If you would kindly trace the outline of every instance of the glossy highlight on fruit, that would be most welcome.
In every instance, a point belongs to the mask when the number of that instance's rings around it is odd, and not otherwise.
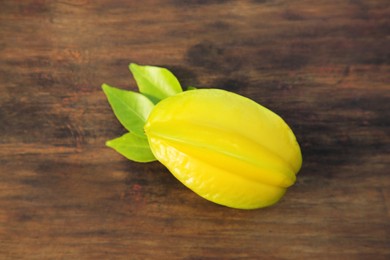
[[[141,93],[117,89],[104,84],[103,89],[114,112],[118,119],[129,132],[118,138],[106,142],[106,144],[130,160],[141,162],[159,161],[182,183],[201,197],[218,204],[237,209],[254,209],[270,206],[280,200],[288,188],[295,183],[297,172],[301,169],[302,159],[300,148],[292,131],[282,118],[273,112],[250,99],[221,89],[196,89],[190,86],[191,90],[183,91],[176,77],[166,69],[158,67],[129,64]]]
[[[204,198],[219,204],[235,208],[249,209],[263,207],[271,205],[278,201],[284,194],[287,188],[295,182],[296,174],[300,168],[302,159],[299,147],[294,135],[287,125],[279,116],[249,99],[227,91],[215,89],[200,89],[193,91],[187,91],[165,99],[155,106],[146,122],[145,130],[152,151],[156,158],[170,170],[174,176],[189,188]]]

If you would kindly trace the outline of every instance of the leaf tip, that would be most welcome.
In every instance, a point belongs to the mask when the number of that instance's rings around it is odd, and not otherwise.
[[[104,82],[101,86],[102,89],[104,93],[107,93],[112,87],[105,83]]]
[[[105,142],[105,144],[106,146],[111,148],[112,146],[112,140],[109,140]]]
[[[130,62],[129,67],[130,70],[133,74],[135,70],[141,66],[135,63],[131,63]]]

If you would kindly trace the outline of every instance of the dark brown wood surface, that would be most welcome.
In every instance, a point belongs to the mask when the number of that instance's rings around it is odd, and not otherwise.
[[[321,0],[317,1],[251,0],[236,1],[222,0],[113,1],[67,0],[59,1],[37,0],[20,1],[1,0],[0,8],[0,259],[390,259],[390,7],[388,0]],[[122,88],[137,89],[127,67],[130,62],[163,66],[171,69],[185,86],[222,88],[247,96],[277,112],[291,125],[302,147],[304,163],[296,184],[287,193],[281,202],[270,208],[250,211],[235,210],[213,204],[199,197],[182,185],[159,163],[141,164],[128,161],[104,145],[105,140],[113,138],[125,132],[113,115],[100,87],[103,82]]]

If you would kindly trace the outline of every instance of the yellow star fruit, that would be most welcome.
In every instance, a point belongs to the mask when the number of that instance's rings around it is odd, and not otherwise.
[[[268,206],[277,202],[284,194],[287,188],[295,183],[295,175],[300,168],[302,160],[299,146],[294,135],[288,126],[279,116],[262,106],[249,99],[227,91],[215,89],[200,89],[181,93],[163,100],[155,106],[146,122],[145,130],[152,151],[156,158],[169,169],[176,178],[189,188],[202,197],[216,203],[235,208],[250,209]]]

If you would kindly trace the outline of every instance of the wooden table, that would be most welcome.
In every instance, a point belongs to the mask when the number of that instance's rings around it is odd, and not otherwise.
[[[237,1],[221,0],[115,1],[65,0],[61,1],[33,0],[24,1],[2,0],[0,7],[0,259],[390,259],[390,47],[390,6],[387,0],[316,1],[250,0]],[[296,184],[287,193],[281,202],[270,208],[248,211],[235,210],[213,204],[199,197],[182,185],[160,163],[142,164],[130,162],[105,146],[104,142],[125,132],[113,115],[100,86],[104,82],[122,88],[136,90],[135,83],[127,67],[130,62],[168,67],[177,75],[183,86],[222,88],[247,96],[277,112],[291,125],[302,147],[304,163]]]

